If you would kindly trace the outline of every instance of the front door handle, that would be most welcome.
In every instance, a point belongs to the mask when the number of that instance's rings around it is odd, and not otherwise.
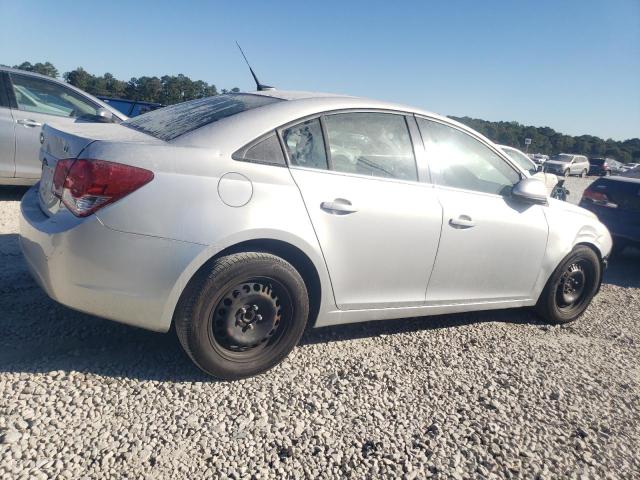
[[[42,126],[42,123],[31,119],[21,119],[17,120],[17,124],[23,125],[27,127],[37,127]]]
[[[344,199],[340,198],[337,198],[332,201],[328,201],[322,202],[320,206],[325,212],[336,215],[345,215],[357,212],[357,209],[354,208],[349,200]]]
[[[474,227],[475,223],[470,216],[466,215],[460,215],[456,218],[451,218],[448,224],[454,228],[462,229]]]

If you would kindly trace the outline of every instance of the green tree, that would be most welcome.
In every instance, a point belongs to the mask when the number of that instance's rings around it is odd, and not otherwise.
[[[59,73],[55,66],[49,62],[32,64],[29,62],[24,62],[20,65],[16,65],[12,68],[14,68],[46,75],[57,79]]]

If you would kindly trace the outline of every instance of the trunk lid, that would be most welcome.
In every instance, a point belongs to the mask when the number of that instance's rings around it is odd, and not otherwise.
[[[42,165],[42,171],[39,188],[39,203],[43,212],[50,216],[56,214],[60,207],[60,200],[53,194],[52,187],[53,178],[56,167],[58,161],[64,159],[76,159],[92,143],[98,141],[115,141],[127,143],[159,143],[156,139],[140,132],[122,126],[118,124],[90,123],[77,123],[70,126],[56,127],[47,124],[43,127],[40,139],[41,143],[40,158]]]

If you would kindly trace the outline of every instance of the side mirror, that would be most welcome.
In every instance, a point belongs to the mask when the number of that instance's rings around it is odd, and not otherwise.
[[[116,123],[118,118],[114,116],[113,113],[108,110],[104,108],[99,108],[97,111],[96,117],[96,121],[100,123]]]
[[[513,187],[511,192],[513,197],[529,203],[546,205],[548,202],[547,188],[543,182],[534,178],[525,178],[518,183]]]

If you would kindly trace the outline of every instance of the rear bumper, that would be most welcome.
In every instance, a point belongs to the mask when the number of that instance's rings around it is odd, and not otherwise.
[[[20,244],[29,269],[34,278],[51,298],[74,309],[116,321],[156,331],[167,331],[171,320],[163,317],[166,304],[171,292],[183,271],[203,249],[202,245],[116,231],[104,226],[95,215],[80,220],[64,210],[51,217],[44,214],[39,207],[36,186],[26,193],[21,203]]]

